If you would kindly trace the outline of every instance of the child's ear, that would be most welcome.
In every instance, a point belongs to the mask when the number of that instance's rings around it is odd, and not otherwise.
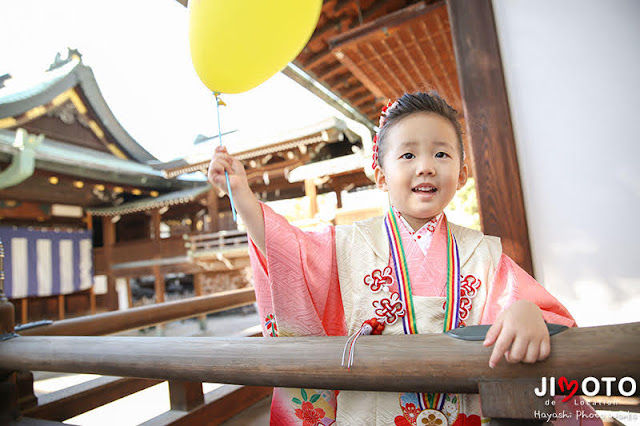
[[[461,189],[466,184],[468,177],[468,166],[464,163],[459,173],[457,189]]]
[[[389,191],[388,190],[387,182],[386,181],[386,177],[380,165],[377,165],[374,171],[374,175],[376,183],[376,186],[381,190],[385,192]]]

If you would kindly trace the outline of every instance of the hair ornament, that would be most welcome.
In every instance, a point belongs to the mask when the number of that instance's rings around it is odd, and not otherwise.
[[[398,104],[398,100],[394,101],[389,100],[387,104],[381,110],[378,128],[378,132],[374,135],[373,140],[373,151],[372,160],[373,158],[372,168],[375,169],[378,164],[378,134],[384,125],[386,121],[387,115],[388,117],[388,112]]]

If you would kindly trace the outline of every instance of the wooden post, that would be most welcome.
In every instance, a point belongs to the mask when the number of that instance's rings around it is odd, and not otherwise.
[[[218,195],[216,190],[212,189],[207,195],[207,203],[208,219],[206,220],[203,229],[209,232],[215,232],[219,231],[219,200]]]
[[[151,235],[152,235],[151,239],[157,241],[161,240],[160,239],[160,233],[161,215],[159,211],[159,209],[154,209],[151,214],[152,221],[151,226]]]
[[[89,289],[90,314],[95,316],[96,312],[96,299],[95,295],[94,288],[92,285]]]
[[[535,395],[534,390],[539,384],[533,382],[521,383],[514,381],[507,382],[491,382],[479,383],[479,392],[482,403],[482,412],[484,416],[492,419],[491,425],[507,426],[512,425],[540,425],[556,411],[553,405],[545,405],[546,399]]]
[[[65,317],[65,298],[64,294],[60,294],[57,296],[58,312],[58,320],[63,320]]]
[[[317,189],[315,183],[313,179],[305,179],[305,194],[309,199],[309,218],[314,218],[318,211],[317,198]]]
[[[21,299],[21,324],[26,324],[28,321],[28,298],[24,297],[26,298]]]
[[[105,273],[107,277],[107,306],[109,310],[118,310],[118,298],[116,288],[115,278],[112,272],[112,263],[113,247],[115,243],[115,224],[111,221],[111,217],[103,216],[102,220],[103,232],[103,251],[105,262]]]
[[[335,191],[337,203],[337,209],[341,209],[342,207],[342,195],[341,197],[342,188],[336,188]]]
[[[161,303],[165,302],[165,281],[164,276],[161,271],[159,265],[153,265],[153,271],[155,279],[154,290],[155,288],[155,303]]]
[[[522,268],[533,275],[533,268],[524,203],[515,144],[491,0],[447,0],[447,4],[456,59],[458,76],[463,99],[464,113],[474,169],[482,228],[485,233],[501,237],[504,252],[514,259]]]
[[[133,308],[133,302],[132,293],[131,282],[132,278],[128,277],[126,277],[127,296],[128,304],[129,309]]]
[[[93,315],[96,313],[96,300],[93,285],[89,288],[89,295],[90,314]],[[91,213],[85,213],[85,218],[87,225],[87,230],[92,231],[93,231],[93,221]]]
[[[38,405],[38,401],[34,393],[33,386],[34,381],[32,372],[28,371],[18,371],[16,374],[16,381],[18,397],[18,404],[19,410],[23,412]]]
[[[204,295],[204,273],[196,273],[193,275],[194,281],[194,293],[195,297]],[[207,330],[207,314],[203,314],[198,316],[199,324],[201,331]]]
[[[15,371],[6,371],[2,370],[0,373],[0,424],[5,424],[19,417],[18,400],[17,376]],[[0,335],[8,337],[14,333],[15,319],[15,314],[13,305],[4,294],[4,247],[0,239]],[[1,345],[6,342],[0,342]]]
[[[204,404],[204,396],[201,382],[169,381],[170,405],[172,410],[190,411],[196,407]]]

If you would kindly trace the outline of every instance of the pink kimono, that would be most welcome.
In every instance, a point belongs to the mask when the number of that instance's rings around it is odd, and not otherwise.
[[[340,257],[348,257],[341,251],[340,238],[336,239],[336,226],[319,232],[305,232],[293,226],[267,206],[262,203],[265,225],[266,259],[251,242],[250,253],[259,312],[263,322],[264,336],[349,336],[362,322],[362,318],[354,317],[350,300],[342,300],[349,295],[344,291],[363,291],[362,278],[372,276],[367,263],[362,271],[351,271],[356,278],[349,280],[345,278],[345,265],[340,265]],[[462,307],[460,316],[464,324],[491,324],[501,312],[517,299],[531,300],[540,307],[547,322],[575,326],[575,322],[567,310],[539,284],[500,250],[485,250],[493,260],[478,259],[477,253],[482,250],[473,248],[468,251],[477,266],[491,262],[486,274],[466,274],[463,266]],[[349,394],[364,394],[343,391],[336,402],[336,392],[324,390],[275,388],[271,412],[271,425],[301,424],[309,426],[334,424],[337,410],[350,410]],[[430,243],[425,253],[410,229],[403,225],[400,229],[414,295],[418,299],[437,300],[445,294],[444,278],[446,261],[446,230],[440,219],[433,227]],[[414,403],[402,402],[402,393],[400,406],[394,407],[394,412],[381,408],[374,420],[362,420],[362,424],[391,424],[411,426],[416,424]],[[449,424],[459,425],[480,424],[478,403],[458,404],[454,414],[449,413]],[[354,424],[361,414],[345,413],[337,418],[339,424]],[[456,227],[464,231],[456,237],[462,247],[466,234],[464,228]],[[467,230],[474,235],[468,239],[486,238],[479,232]],[[348,262],[347,269],[359,263],[349,258],[342,263]],[[370,225],[375,239],[377,225]],[[431,332],[428,324],[424,324],[423,332]],[[482,285],[482,297],[475,297]],[[382,260],[389,252],[380,254]]]

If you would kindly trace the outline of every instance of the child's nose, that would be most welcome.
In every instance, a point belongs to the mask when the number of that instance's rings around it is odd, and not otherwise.
[[[418,166],[416,170],[416,174],[419,176],[426,175],[435,175],[435,166],[434,162],[430,159],[424,159],[418,162]]]

